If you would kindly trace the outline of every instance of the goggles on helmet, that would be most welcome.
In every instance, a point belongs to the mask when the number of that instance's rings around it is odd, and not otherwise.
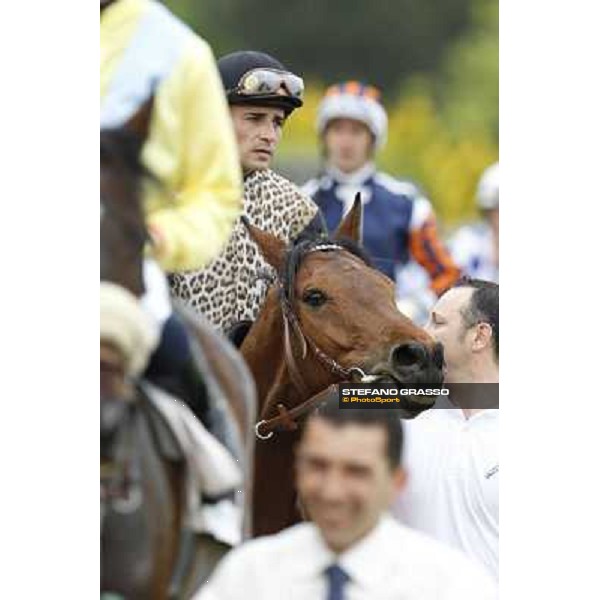
[[[227,90],[242,96],[271,96],[277,94],[278,90],[283,86],[290,97],[302,99],[304,88],[304,84],[303,79],[289,72],[265,68],[257,68],[249,71],[243,75],[238,84],[233,90]]]

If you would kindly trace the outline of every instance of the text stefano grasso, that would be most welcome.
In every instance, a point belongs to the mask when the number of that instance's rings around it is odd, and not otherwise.
[[[377,396],[396,396],[400,395],[404,396],[411,395],[432,395],[436,396],[441,395],[449,395],[449,390],[445,388],[428,388],[421,387],[417,388],[403,388],[399,389],[395,388],[343,388],[340,393],[345,396],[350,395]]]

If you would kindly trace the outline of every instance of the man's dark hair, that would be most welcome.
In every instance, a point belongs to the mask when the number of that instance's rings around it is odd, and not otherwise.
[[[464,287],[472,288],[474,291],[471,297],[469,305],[462,311],[463,319],[466,327],[471,327],[479,322],[483,322],[489,324],[492,330],[492,337],[495,357],[498,362],[499,355],[499,285],[493,282],[466,277],[462,277],[453,287],[455,288]]]
[[[340,427],[349,424],[380,427],[385,430],[387,439],[386,450],[386,456],[392,470],[399,466],[401,462],[403,447],[403,429],[398,412],[392,409],[362,408],[340,409],[337,387],[333,387],[326,400],[310,413],[308,419],[317,417],[325,420],[331,424]]]

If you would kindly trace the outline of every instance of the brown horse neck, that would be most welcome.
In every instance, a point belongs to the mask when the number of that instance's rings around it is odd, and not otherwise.
[[[241,352],[250,369],[257,388],[257,417],[262,414],[268,396],[273,396],[268,392],[272,389],[275,372],[275,380],[279,381],[281,385],[275,386],[279,389],[285,382],[285,363],[283,359],[283,331],[282,312],[272,288],[267,294],[263,308],[259,315],[257,320],[249,332],[241,347]]]

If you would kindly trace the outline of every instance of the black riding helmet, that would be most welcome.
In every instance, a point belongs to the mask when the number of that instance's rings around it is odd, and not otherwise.
[[[221,57],[217,63],[229,105],[246,104],[261,106],[273,106],[283,109],[287,116],[295,109],[302,106],[303,102],[301,98],[303,87],[302,79],[287,70],[283,64],[266,53],[255,51],[238,51]],[[288,95],[283,95],[276,93],[282,84]]]

